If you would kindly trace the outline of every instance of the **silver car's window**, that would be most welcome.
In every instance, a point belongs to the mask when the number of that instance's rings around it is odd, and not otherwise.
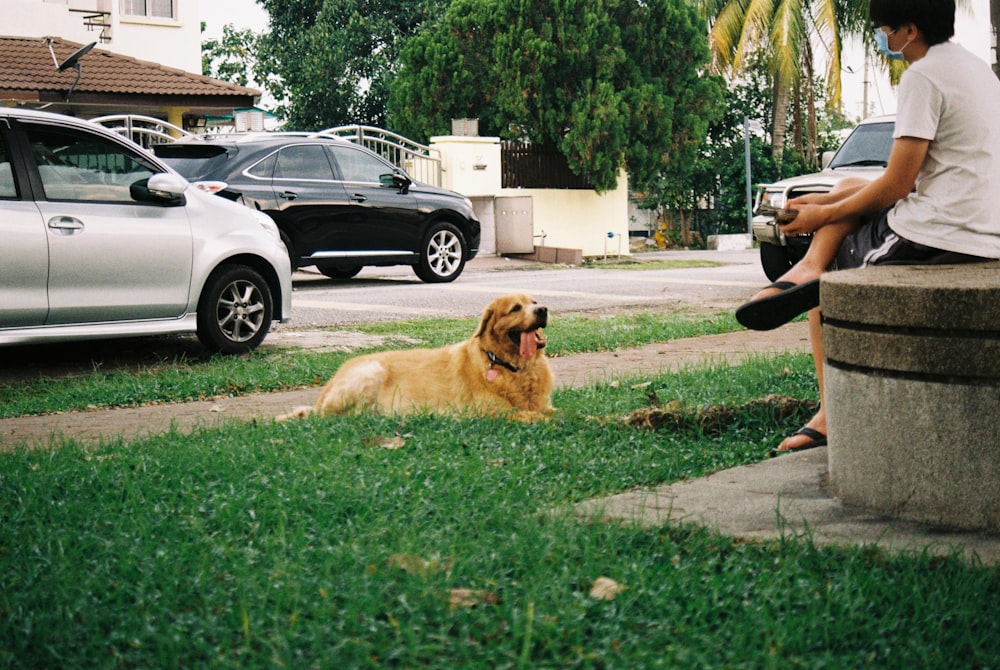
[[[17,198],[17,188],[14,179],[10,156],[4,137],[0,133],[0,198]]]
[[[120,145],[98,135],[85,132],[39,125],[28,127],[28,135],[46,197],[51,200],[76,200],[134,204],[129,187],[136,182],[150,177],[155,172]]]
[[[283,148],[278,154],[273,175],[273,179],[318,180],[333,180],[333,174],[332,169],[322,146],[316,145],[297,145]]]
[[[376,157],[360,149],[348,146],[331,147],[342,181],[369,183],[380,183],[380,175],[390,173],[392,169]]]

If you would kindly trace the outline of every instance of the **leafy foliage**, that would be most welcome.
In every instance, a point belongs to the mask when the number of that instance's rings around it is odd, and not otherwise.
[[[633,0],[545,0],[531,3],[520,0],[455,0],[442,20],[412,40],[402,53],[402,65],[391,92],[389,115],[394,128],[419,139],[446,131],[448,118],[479,117],[481,132],[557,147],[566,157],[572,171],[589,179],[600,191],[615,187],[621,168],[627,169],[633,184],[643,184],[655,178],[672,160],[682,165],[702,141],[709,121],[718,113],[722,90],[719,80],[706,74],[708,55],[705,33],[692,7],[676,0],[640,2]]]
[[[424,21],[443,12],[448,0],[379,0],[304,0],[292,3],[281,0],[258,0],[270,16],[270,32],[261,37],[259,56],[263,71],[279,73],[281,78],[278,96],[289,101],[285,114],[291,127],[302,129],[318,129],[346,123],[385,125],[386,101],[402,45],[416,33]]]
[[[256,61],[257,47],[257,35],[250,29],[241,30],[237,29],[231,24],[225,24],[221,38],[205,40],[202,44],[202,74],[242,86],[248,86],[254,77],[251,71],[253,65]]]

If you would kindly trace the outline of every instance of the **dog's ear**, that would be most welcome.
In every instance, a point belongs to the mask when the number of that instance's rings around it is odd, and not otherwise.
[[[474,337],[481,337],[487,330],[489,323],[492,319],[494,314],[492,306],[486,308],[483,314],[479,325]]]

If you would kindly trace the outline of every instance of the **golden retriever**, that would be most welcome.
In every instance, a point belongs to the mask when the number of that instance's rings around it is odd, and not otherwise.
[[[424,411],[504,417],[522,421],[538,421],[551,414],[550,396],[553,384],[551,371],[543,349],[546,341],[541,329],[547,326],[548,310],[526,295],[509,295],[494,299],[485,309],[475,334],[465,341],[435,349],[416,349],[380,352],[361,356],[346,361],[324,387],[314,407],[297,409],[277,420],[304,416],[312,412],[322,415],[368,410],[383,413],[407,413]]]

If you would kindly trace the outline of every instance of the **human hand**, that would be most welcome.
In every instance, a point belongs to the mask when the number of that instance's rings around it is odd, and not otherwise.
[[[806,202],[808,196],[788,202],[788,207],[781,210],[776,214],[775,221],[785,235],[794,236],[811,233],[820,227],[820,212],[822,206]]]
[[[797,215],[799,211],[795,209],[781,208],[775,211],[775,220],[778,225],[786,225],[792,221]]]

